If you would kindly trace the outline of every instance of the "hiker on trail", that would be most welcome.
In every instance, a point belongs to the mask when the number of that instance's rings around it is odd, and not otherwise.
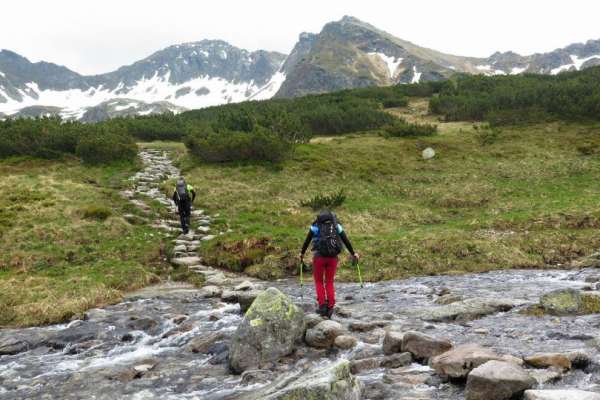
[[[303,264],[304,256],[310,243],[313,242],[313,272],[318,304],[317,314],[331,318],[333,313],[335,304],[335,295],[334,280],[338,263],[338,255],[343,250],[342,245],[342,241],[352,256],[354,263],[358,262],[359,256],[354,250],[341,224],[338,223],[336,215],[332,212],[328,210],[322,210],[310,228],[300,254],[300,260]]]
[[[179,178],[174,191],[172,199],[178,208],[178,212],[180,216],[181,226],[183,233],[187,234],[189,231],[191,212],[191,207],[196,197],[196,193],[192,185],[186,183],[185,178]]]

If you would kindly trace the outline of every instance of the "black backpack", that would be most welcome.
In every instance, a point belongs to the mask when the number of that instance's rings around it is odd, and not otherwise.
[[[337,220],[334,214],[330,213],[328,214],[324,213],[319,215],[316,221],[316,224],[319,229],[319,238],[315,245],[315,249],[322,257],[335,257],[342,252],[342,244],[337,229]]]
[[[189,194],[187,190],[187,185],[185,181],[181,180],[177,182],[176,189],[178,198],[180,202],[184,203],[188,201],[189,199]]]

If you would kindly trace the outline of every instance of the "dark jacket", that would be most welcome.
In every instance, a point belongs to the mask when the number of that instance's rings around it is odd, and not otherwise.
[[[318,251],[314,248],[319,239],[319,228],[316,223],[311,225],[301,251],[301,254],[305,254],[312,240],[313,243],[313,250],[314,256],[319,256]],[[350,253],[350,254],[354,255],[354,251],[352,245],[347,236],[341,224],[337,223],[337,231],[340,238]]]

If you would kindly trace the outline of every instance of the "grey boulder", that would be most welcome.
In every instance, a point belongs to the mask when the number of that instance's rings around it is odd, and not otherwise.
[[[312,328],[307,330],[305,340],[309,346],[317,348],[329,348],[333,346],[335,339],[345,333],[343,326],[337,322],[329,320],[324,320],[316,325]]]
[[[467,379],[466,392],[465,400],[508,400],[517,396],[536,384],[536,380],[529,375],[523,368],[513,363],[492,360],[472,370]]]
[[[405,333],[403,337],[402,348],[402,352],[410,352],[416,360],[428,360],[431,358],[446,352],[452,348],[452,344],[447,340],[433,337],[419,332],[411,331]]]
[[[494,360],[502,360],[502,358],[492,350],[475,344],[468,344],[459,346],[433,358],[430,361],[430,365],[439,375],[446,376],[453,378],[465,378],[472,370],[489,361]]]
[[[387,331],[384,337],[383,344],[383,350],[384,354],[388,355],[401,352],[402,350],[402,346],[404,334],[402,332],[392,331]]]
[[[433,307],[419,308],[413,310],[413,314],[417,317],[425,321],[438,322],[467,321],[476,319],[499,312],[504,312],[513,308],[517,304],[511,300],[495,299],[469,299],[455,302],[450,304]]]
[[[297,345],[301,340],[305,331],[304,318],[304,313],[294,304],[290,298],[274,288],[270,288],[257,296],[231,339],[229,358],[229,367],[236,373],[241,373],[250,369],[260,369],[263,364],[275,361],[293,352]]]

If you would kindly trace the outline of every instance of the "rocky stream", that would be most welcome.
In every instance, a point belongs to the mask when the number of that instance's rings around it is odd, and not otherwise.
[[[140,154],[146,168],[132,178],[133,189],[123,194],[150,216],[147,200],[152,199],[169,208],[172,218],[151,222],[161,234],[172,236],[176,246],[172,264],[204,274],[206,282],[202,289],[169,282],[132,293],[122,303],[88,311],[82,319],[65,324],[33,328],[0,330],[0,399],[402,399],[406,400],[457,399],[600,400],[600,314],[579,313],[576,308],[541,316],[523,312],[550,292],[581,302],[580,294],[595,294],[600,277],[597,269],[532,271],[515,270],[456,276],[425,277],[365,284],[338,283],[338,307],[331,322],[314,315],[314,290],[310,284],[301,288],[296,279],[265,282],[203,266],[196,250],[221,232],[211,232],[211,218],[199,209],[193,212],[195,230],[180,236],[174,206],[158,188],[162,180],[179,175],[166,153],[148,149]],[[564,306],[548,299],[549,307]]]

